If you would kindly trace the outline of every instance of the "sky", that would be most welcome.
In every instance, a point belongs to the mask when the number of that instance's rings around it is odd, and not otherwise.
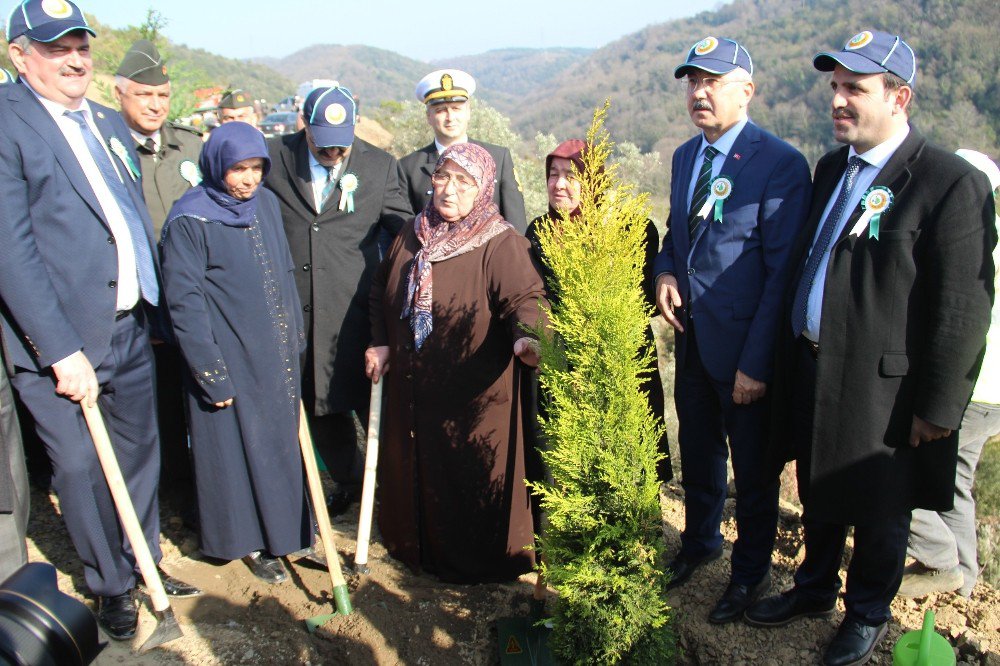
[[[224,0],[75,0],[80,7],[100,21],[115,28],[142,24],[149,8],[159,11],[167,22],[164,34],[173,41],[234,58],[283,57],[312,44],[361,44],[386,49],[421,61],[482,53],[488,50],[510,47],[599,47],[649,25],[711,9],[725,3],[684,0],[505,0],[489,2],[379,0],[243,0],[239,2]]]

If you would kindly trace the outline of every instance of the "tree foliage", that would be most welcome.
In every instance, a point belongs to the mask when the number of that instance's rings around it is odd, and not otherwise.
[[[541,423],[549,444],[542,454],[552,481],[532,484],[549,522],[539,540],[544,578],[559,591],[550,646],[560,662],[579,664],[665,664],[673,661],[676,647],[666,602],[659,486],[656,473],[658,428],[641,389],[653,352],[645,337],[650,314],[641,291],[644,231],[649,211],[648,195],[621,180],[615,163],[603,169],[613,151],[603,125],[609,104],[594,113],[587,140],[590,147],[581,176],[580,217],[543,221],[538,231],[546,262],[554,274],[558,299],[550,314],[550,328],[539,331],[541,343],[540,381],[549,401],[548,415]]]

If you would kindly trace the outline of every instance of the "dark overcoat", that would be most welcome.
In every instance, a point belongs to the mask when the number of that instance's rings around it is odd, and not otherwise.
[[[158,240],[171,207],[193,185],[201,180],[196,171],[203,142],[201,132],[188,126],[165,122],[160,129],[160,146],[156,152],[149,151],[143,143],[135,142],[135,148],[139,158],[139,164],[142,174],[142,186],[144,198],[154,227],[154,238]]]
[[[340,172],[340,178],[349,173],[357,177],[358,187],[354,194],[354,212],[337,210],[341,189],[336,189],[321,213],[316,210],[310,176],[308,146],[303,130],[295,134],[269,140],[271,169],[264,183],[277,197],[289,246],[296,267],[295,276],[310,348],[303,380],[307,409],[318,416],[355,410],[366,415],[370,385],[364,373],[363,356],[369,342],[368,298],[372,277],[382,258],[379,243],[380,235],[394,236],[412,215],[400,185],[397,162],[391,155],[360,139],[355,139],[350,155]]]
[[[795,248],[796,274],[787,292],[774,381],[775,421],[770,453],[776,465],[795,457],[796,447],[812,452],[806,512],[815,521],[863,525],[916,507],[942,511],[952,507],[957,449],[957,431],[978,374],[990,319],[994,271],[991,252],[996,242],[993,199],[986,178],[964,160],[930,143],[913,128],[872,184],[888,187],[895,197],[891,209],[882,215],[878,238],[870,238],[867,229],[857,235],[850,233],[862,214],[860,193],[842,234],[833,243],[827,271],[822,311],[812,436],[809,442],[792,442],[791,413],[795,350],[791,327],[791,305],[820,218],[847,166],[847,146],[826,154],[817,165],[809,218]],[[908,444],[913,414],[953,432],[951,436],[912,448]]]
[[[534,552],[524,548],[533,544],[533,523],[525,476],[525,455],[520,395],[523,369],[511,351],[515,339],[527,335],[521,325],[533,328],[541,315],[544,285],[529,255],[528,241],[510,228],[476,249],[433,264],[433,329],[419,350],[415,349],[409,318],[400,318],[406,300],[408,268],[421,246],[411,224],[400,233],[376,275],[371,295],[373,344],[389,346],[389,371],[385,376],[385,404],[379,465],[379,525],[385,547],[394,557],[449,581],[465,583],[510,580],[534,567]]]
[[[515,176],[512,157],[509,149],[501,146],[474,140],[468,141],[485,148],[490,154],[496,165],[494,201],[499,207],[501,215],[519,232],[523,234],[527,226],[526,212],[521,188]],[[414,214],[421,212],[430,200],[432,191],[430,177],[440,156],[433,140],[430,144],[400,159],[401,179],[404,191],[410,202]]]

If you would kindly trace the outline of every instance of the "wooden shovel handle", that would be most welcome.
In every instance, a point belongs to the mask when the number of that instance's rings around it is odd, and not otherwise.
[[[154,610],[163,612],[170,608],[170,604],[137,516],[99,409],[96,405],[90,407],[81,402],[82,410],[120,520],[130,544],[151,599]]]
[[[382,388],[385,380],[384,375],[378,383],[372,382],[370,398],[370,406],[362,494],[357,539],[355,562],[355,567],[362,567],[367,564],[374,502],[378,456],[382,394]]]

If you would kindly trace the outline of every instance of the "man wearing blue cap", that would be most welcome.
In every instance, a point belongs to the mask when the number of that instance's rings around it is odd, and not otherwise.
[[[727,623],[741,618],[746,608],[770,588],[770,563],[778,517],[778,474],[768,474],[763,462],[774,343],[779,324],[781,296],[787,286],[790,245],[804,224],[810,190],[809,167],[800,152],[750,121],[746,111],[754,92],[752,59],[744,47],[732,40],[708,37],[694,45],[673,75],[685,82],[689,114],[701,133],[676,149],[672,159],[671,210],[666,236],[655,266],[658,308],[675,330],[677,363],[675,390],[686,514],[681,549],[669,566],[672,587],[685,583],[697,567],[722,555],[721,519],[727,492],[726,460],[731,449],[737,494],[736,517],[738,536],[732,552],[730,585],[709,615],[710,623]]]
[[[364,353],[370,339],[368,300],[372,275],[382,258],[379,236],[391,238],[413,217],[400,185],[397,161],[390,155],[354,135],[357,112],[352,92],[342,87],[315,88],[305,99],[301,112],[304,128],[295,134],[271,138],[269,145],[272,166],[265,183],[278,197],[289,245],[297,268],[296,280],[309,342],[302,379],[304,401],[318,449],[337,485],[331,497],[331,512],[342,513],[358,495],[363,462],[356,427],[357,418],[368,419],[369,383],[364,372]]]
[[[157,495],[159,460],[152,358],[149,342],[150,323],[156,321],[160,292],[152,225],[143,201],[137,159],[129,132],[118,113],[84,98],[93,74],[89,38],[95,34],[76,5],[65,0],[25,0],[15,6],[7,21],[8,54],[19,75],[18,83],[0,88],[0,114],[5,120],[0,141],[0,292],[4,346],[14,373],[10,380],[33,416],[54,467],[53,483],[71,539],[82,561],[87,585],[98,598],[98,618],[112,639],[134,636],[137,620],[135,562],[124,536],[78,402],[99,406],[106,420],[118,461],[154,559],[160,559]],[[197,590],[166,578],[167,593],[195,594]]]
[[[833,135],[844,147],[826,154],[816,166],[811,212],[795,250],[796,271],[786,297],[777,356],[773,398],[776,409],[771,446],[775,466],[796,459],[806,557],[794,575],[795,587],[781,595],[759,601],[744,614],[750,624],[776,627],[799,617],[829,615],[842,585],[838,574],[849,526],[854,525],[854,547],[847,573],[844,619],[824,655],[824,664],[865,664],[887,631],[891,604],[902,579],[911,509],[950,509],[955,485],[958,428],[979,371],[994,293],[991,251],[996,242],[991,189],[984,175],[960,158],[927,142],[908,121],[916,77],[916,57],[899,36],[866,30],[853,37],[841,51],[816,55],[814,66],[831,73]]]

